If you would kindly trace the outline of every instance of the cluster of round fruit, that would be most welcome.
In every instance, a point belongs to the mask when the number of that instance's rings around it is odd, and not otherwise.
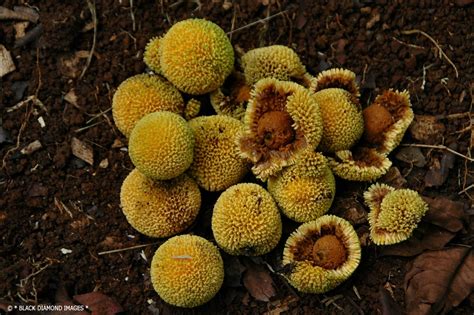
[[[323,293],[334,288],[350,276],[359,264],[362,253],[358,236],[350,223],[333,215],[327,215],[336,194],[335,176],[354,181],[374,181],[387,172],[391,164],[388,155],[400,142],[413,117],[408,93],[388,90],[363,109],[359,99],[359,89],[353,72],[343,69],[329,69],[314,77],[309,74],[296,53],[290,48],[278,45],[253,49],[241,56],[236,67],[232,45],[223,30],[214,23],[200,19],[190,19],[175,24],[163,36],[152,39],[146,47],[144,61],[154,73],[137,75],[126,80],[118,88],[113,99],[113,116],[117,127],[129,140],[129,155],[136,168],[124,180],[120,194],[122,210],[131,225],[145,235],[162,238],[174,236],[158,248],[151,265],[151,277],[154,288],[165,302],[182,307],[194,307],[209,301],[223,284],[224,268],[218,247],[231,255],[263,255],[275,249],[282,235],[281,213],[295,221],[304,223],[287,239],[283,253],[282,265],[292,265],[286,280],[301,292]],[[428,208],[416,192],[407,189],[397,190],[386,185],[375,184],[363,195],[370,210],[369,221],[373,242],[380,245],[396,243],[408,238]],[[185,231],[196,218],[201,206],[201,190],[222,191],[213,208],[211,227],[217,247],[204,238],[192,235],[173,236]],[[217,115],[199,116],[203,105],[192,96],[209,94],[210,104]],[[259,181],[243,184],[242,179],[250,169]]]

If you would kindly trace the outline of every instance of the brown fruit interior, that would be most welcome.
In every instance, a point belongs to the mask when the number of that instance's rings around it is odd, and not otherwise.
[[[332,235],[325,235],[316,241],[313,247],[313,258],[316,264],[317,265],[326,269],[335,269],[340,266],[345,262],[346,258],[346,251],[342,243],[336,236]]]
[[[263,139],[264,144],[269,148],[276,150],[285,145],[293,141],[295,136],[295,132],[292,127],[293,121],[287,112],[283,111],[270,111],[263,114],[258,121],[257,134],[260,139]]]
[[[393,118],[389,111],[383,106],[377,103],[372,104],[363,110],[364,124],[364,139],[368,142],[374,144],[379,144],[383,142],[384,138],[383,133],[394,123]]]
[[[326,269],[336,269],[342,265],[347,259],[347,250],[342,240],[343,236],[341,232],[333,226],[321,226],[321,232],[315,231],[310,231],[294,245],[290,246],[289,250],[293,255],[295,261],[306,261],[315,266],[319,266]]]

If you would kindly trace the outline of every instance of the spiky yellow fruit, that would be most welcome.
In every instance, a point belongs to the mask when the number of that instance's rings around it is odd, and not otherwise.
[[[204,304],[213,298],[222,286],[224,278],[224,267],[222,258],[217,247],[202,237],[191,235],[180,235],[169,239],[158,248],[153,258],[150,271],[152,284],[155,290],[164,301],[170,304],[181,307],[190,308]]]
[[[183,231],[193,223],[200,209],[201,201],[201,194],[196,182],[184,174],[178,177],[168,181],[155,181],[146,177],[135,168],[126,178],[123,183],[121,188],[120,197],[122,210],[126,217],[128,222],[139,232],[151,237],[168,237],[174,235]]]
[[[278,243],[281,236],[282,228],[281,218],[276,204],[271,195],[263,188],[257,184],[247,183],[242,183],[230,187],[220,195],[214,207],[212,218],[212,230],[217,243],[223,250],[232,255],[241,255],[256,256],[265,254],[272,250]]]
[[[164,111],[149,114],[141,119],[134,128],[131,134],[129,142],[129,154],[132,162],[138,170],[148,177],[159,180],[167,180],[178,176],[188,169],[193,160],[194,144],[194,137],[192,132],[185,119],[175,113]]]
[[[310,151],[300,157],[295,164],[286,168],[278,175],[269,178],[268,183],[268,189],[277,202],[280,208],[285,215],[291,219],[298,222],[307,222],[318,218],[328,211],[334,199],[336,186],[334,177],[327,164],[326,158],[321,154]]]
[[[264,180],[280,171],[283,167],[293,164],[301,153],[306,149],[311,150],[316,148],[320,141],[323,130],[323,124],[318,104],[310,91],[293,82],[279,81],[275,79],[268,78],[261,80],[254,86],[244,119],[245,127],[244,133],[239,140],[240,155],[254,164],[252,170],[257,177]]]
[[[361,258],[361,249],[359,239],[352,225],[347,221],[333,215],[325,215],[315,220],[302,224],[287,240],[283,253],[283,265],[289,267],[289,269],[287,277],[291,285],[301,292],[322,294],[335,288],[347,279],[355,270],[358,266]]]
[[[364,121],[358,99],[348,92],[342,89],[336,88],[328,88],[315,93],[314,97],[321,110],[322,120],[324,125],[322,139],[318,148],[324,152],[333,152],[350,149],[361,137],[364,130]]]
[[[271,46],[258,48],[250,50],[241,57],[241,63],[247,84],[251,85],[264,78],[273,78],[285,81],[290,81],[293,79],[302,80],[306,72],[305,68],[297,54],[289,47],[281,45],[273,45]]]
[[[168,82],[161,77],[156,75],[140,74],[129,78],[120,84],[113,97],[112,106],[112,112],[115,124],[120,131],[128,138],[132,130],[135,125],[141,118],[150,113],[158,111],[170,111],[180,115],[184,112],[184,102],[182,97],[178,90]]]
[[[161,73],[180,90],[187,93],[195,95],[205,94],[214,90],[221,86],[227,76],[231,73],[234,63],[234,52],[231,44],[224,31],[217,25],[212,22],[202,19],[188,19],[177,23],[172,26],[159,42],[159,52]]]
[[[428,209],[428,205],[417,192],[409,189],[396,189],[385,184],[380,184],[376,183],[370,187],[364,194],[364,199],[370,210],[369,216],[370,232],[371,239],[378,245],[386,245],[398,243],[409,238]]]
[[[195,139],[195,143],[194,158],[189,170],[189,174],[193,177],[202,188],[209,191],[218,191],[226,189],[231,186],[238,183],[248,171],[247,163],[239,156],[236,140],[238,136],[242,133],[244,127],[242,122],[232,117],[220,115],[204,116],[198,117],[189,121],[189,125],[193,131]]]

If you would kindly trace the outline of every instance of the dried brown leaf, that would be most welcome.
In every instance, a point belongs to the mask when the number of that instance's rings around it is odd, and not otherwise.
[[[450,169],[454,166],[455,157],[453,153],[445,151],[441,159],[442,160],[434,159],[432,164],[429,170],[426,174],[424,180],[426,187],[434,187],[443,185],[448,177]]]
[[[71,141],[71,146],[72,154],[78,158],[86,162],[91,165],[93,165],[93,150],[91,146],[74,137],[73,137]]]
[[[259,301],[268,302],[272,297],[276,295],[273,281],[267,269],[261,265],[257,265],[252,263],[248,267],[244,275],[243,279],[243,283],[245,287],[248,291],[252,297]]]
[[[92,315],[111,315],[119,313],[124,311],[122,307],[115,301],[110,297],[102,293],[98,292],[91,292],[86,294],[76,295],[73,297],[75,301],[87,306],[88,310],[92,312]]]
[[[9,73],[13,71],[15,71],[16,68],[10,53],[3,45],[0,45],[0,78]]]
[[[397,153],[395,156],[398,160],[411,164],[418,167],[423,167],[426,165],[426,161],[425,157],[421,151],[421,149],[417,147],[402,147]]]
[[[460,201],[454,201],[449,199],[445,197],[438,197],[434,198],[422,197],[429,205],[429,209],[426,215],[424,216],[423,221],[425,221],[443,228],[451,232],[455,233],[459,231],[463,228],[463,223],[465,215],[464,212],[464,203]]]
[[[438,122],[438,120],[435,116],[421,115],[415,115],[415,118],[409,129],[412,137],[422,143],[428,144],[432,144],[439,143],[445,131],[445,127],[443,123]]]
[[[417,314],[415,315],[446,313],[454,307],[458,306],[461,302],[473,292],[474,288],[474,253],[470,247],[458,246],[439,250],[426,252],[417,257],[411,264],[408,271],[405,276],[405,301],[407,314]]]
[[[379,181],[395,188],[402,188],[406,187],[407,181],[402,175],[397,167],[394,166],[393,165],[383,177],[381,177]]]

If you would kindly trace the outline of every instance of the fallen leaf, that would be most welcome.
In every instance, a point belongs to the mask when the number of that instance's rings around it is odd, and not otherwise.
[[[93,165],[93,150],[91,146],[74,137],[73,137],[71,141],[71,146],[72,154],[78,158],[86,162],[91,165]]]
[[[273,281],[267,269],[261,265],[258,265],[253,263],[249,263],[246,271],[243,278],[243,283],[245,287],[248,291],[256,300],[266,302],[270,301],[270,297],[271,298],[276,295]]]
[[[347,207],[345,209],[341,214],[342,217],[349,221],[352,225],[356,225],[363,224],[367,222],[368,214],[367,212],[361,204],[354,200],[353,201],[352,203],[346,203]]]
[[[335,215],[342,217],[347,220],[354,225],[358,225],[363,224],[367,222],[368,214],[364,206],[358,201],[357,197],[353,196],[347,197],[340,197],[335,199],[332,208]]]
[[[394,299],[390,293],[385,287],[381,286],[379,290],[379,299],[380,303],[382,306],[382,315],[399,315],[403,314],[401,308],[398,304]]]
[[[438,122],[438,120],[435,116],[423,115],[415,115],[414,121],[412,123],[409,128],[409,133],[410,131],[412,137],[422,143],[428,144],[432,144],[439,143],[445,131],[445,127],[443,123]]]
[[[420,255],[411,263],[408,271],[405,276],[404,284],[405,290],[405,301],[407,314],[416,314],[416,315],[445,313],[449,312],[452,308],[458,306],[465,298],[469,296],[474,289],[474,253],[470,247],[460,246],[427,252]]]
[[[122,307],[115,301],[110,297],[102,293],[98,292],[91,292],[84,294],[80,295],[76,295],[73,297],[75,301],[87,306],[88,310],[92,311],[92,315],[111,315],[119,313],[124,311]]]
[[[411,164],[418,167],[423,167],[427,164],[425,157],[421,151],[421,149],[417,147],[404,147],[399,150],[395,156],[398,160]]]
[[[3,45],[0,45],[0,78],[9,73],[13,71],[15,71],[16,68],[10,53]]]
[[[392,166],[383,177],[381,177],[379,181],[395,188],[403,188],[407,185],[407,180],[403,177],[398,168],[394,166]]]
[[[425,215],[422,220],[438,226],[443,228],[451,232],[455,233],[459,231],[463,228],[464,215],[464,203],[460,201],[454,201],[448,198],[444,197],[438,197],[434,198],[422,197],[429,205],[429,209]]]
[[[429,170],[426,174],[424,180],[426,187],[435,187],[443,185],[448,177],[450,169],[453,168],[454,164],[455,156],[450,152],[444,152],[441,161],[437,159],[434,159],[432,164]]]

